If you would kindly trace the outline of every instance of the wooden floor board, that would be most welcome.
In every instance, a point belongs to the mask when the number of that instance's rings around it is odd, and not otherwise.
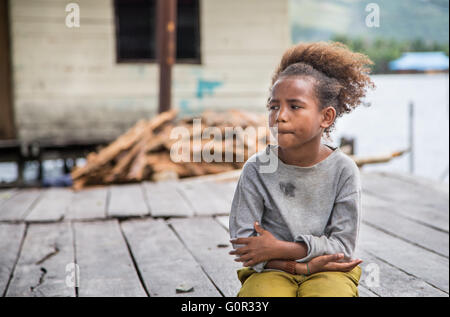
[[[0,206],[6,201],[14,196],[19,190],[15,188],[10,188],[12,189],[1,189],[0,192]]]
[[[107,216],[110,217],[121,217],[140,216],[144,216],[149,214],[149,210],[144,198],[143,188],[142,188],[141,184],[128,184],[124,185],[114,185],[110,187],[110,197],[108,205]]]
[[[243,266],[234,261],[234,257],[228,254],[232,247],[229,241],[229,235],[227,231],[213,219],[209,217],[202,217],[200,218],[170,219],[170,223],[183,242],[214,283],[221,291],[224,296],[229,297],[235,297],[240,288],[240,283],[237,277],[237,270]]]
[[[33,222],[40,222],[57,221],[62,220],[65,216],[69,207],[72,202],[73,194],[72,190],[69,188],[51,188],[42,191],[42,196],[33,208],[25,219],[26,221]]]
[[[33,206],[38,200],[42,192],[38,189],[21,189],[18,193],[14,195],[9,199],[4,202],[0,207],[0,221],[8,220],[9,221],[23,221],[30,211]]]
[[[237,179],[227,180],[209,176],[192,179],[87,188],[77,193],[68,188],[0,190],[0,293],[9,296],[75,296],[75,288],[67,285],[68,273],[65,266],[78,264],[80,276],[79,296],[235,296],[241,287],[236,271],[243,266],[227,253],[231,250],[228,230],[230,210]],[[355,256],[363,259],[359,292],[361,297],[394,296],[449,297],[449,237],[448,186],[411,176],[380,172],[363,173],[362,219],[358,241],[358,250]],[[192,292],[176,294],[176,287],[183,283],[194,288]],[[379,284],[373,282],[374,270],[378,270]]]
[[[0,290],[0,296],[5,293],[6,287],[10,278],[12,271],[17,260],[19,255],[20,250],[21,242],[25,233],[25,223],[17,224],[0,224]]]
[[[364,262],[360,265],[362,269],[362,273],[360,281],[360,285],[382,297],[446,297],[448,294],[432,286],[423,280],[405,272],[383,261],[369,253],[363,250],[357,252],[356,258],[362,258]]]
[[[426,250],[420,247],[404,241],[362,223],[360,231],[359,246],[361,250],[367,251],[390,264],[421,279],[447,293],[449,290],[449,259]]]
[[[221,189],[218,187],[224,187],[213,182],[181,182],[181,188],[184,194],[193,207],[195,212],[195,216],[204,216],[220,214],[225,214],[230,212],[231,202],[232,201],[224,200],[224,196],[220,194]]]
[[[180,191],[178,182],[174,181],[162,181],[160,182],[145,182],[144,186],[147,197],[151,215],[154,217],[186,217],[193,216],[194,212],[192,207]]]
[[[427,249],[447,257],[449,256],[449,234],[445,232],[437,230],[433,228],[404,217],[395,212],[397,206],[370,195],[363,195],[362,199],[363,203],[363,211],[362,220],[367,223],[381,229],[405,240],[421,246]]]
[[[76,260],[79,267],[80,272],[79,297],[85,297],[98,296],[102,297],[117,296],[146,296],[145,290],[141,284],[120,229],[117,220],[109,220],[107,221],[79,222],[73,224],[75,233]]]
[[[165,222],[161,219],[157,220],[148,219],[142,220],[125,221],[120,224],[122,228],[151,297],[152,296],[164,296],[168,297],[179,296],[183,297],[196,296],[220,296],[220,294],[202,270],[200,265],[196,261]],[[185,293],[177,293],[176,290],[180,284],[184,284],[188,287],[193,287],[192,291]]]
[[[449,231],[449,203],[448,196],[441,192],[433,190],[403,181],[396,180],[391,177],[387,177],[374,173],[362,174],[362,179],[363,195],[371,195],[394,206],[393,212],[406,218],[420,222],[448,233]]]
[[[92,188],[84,189],[74,193],[73,198],[68,210],[66,218],[71,220],[84,219],[98,219],[106,217],[106,207],[108,195],[108,188],[104,187],[98,187],[96,188]]]
[[[14,296],[51,297],[55,296],[60,297],[71,297],[75,296],[75,285],[67,284],[67,280],[69,276],[65,269],[74,264],[74,254],[70,224],[64,223],[38,224],[30,224],[28,228],[27,233],[20,256],[14,272],[13,278],[7,291],[6,296]]]

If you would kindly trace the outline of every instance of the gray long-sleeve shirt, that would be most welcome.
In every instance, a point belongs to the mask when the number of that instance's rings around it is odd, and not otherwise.
[[[346,261],[351,259],[355,250],[359,229],[361,213],[361,187],[359,170],[355,162],[338,148],[333,148],[329,146],[333,151],[327,158],[310,167],[303,167],[286,164],[277,157],[278,145],[268,145],[265,149],[251,156],[245,163],[235,191],[230,214],[229,223],[230,234],[231,238],[257,236],[253,222],[258,221],[262,227],[272,233],[277,239],[293,242],[304,242],[309,250],[305,257],[297,260],[299,262],[306,262],[317,256],[327,254],[343,253]],[[267,262],[262,262],[252,267],[260,273]],[[233,244],[234,249],[240,246]]]

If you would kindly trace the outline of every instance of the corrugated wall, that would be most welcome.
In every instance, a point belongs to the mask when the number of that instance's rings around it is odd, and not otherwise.
[[[12,37],[13,75],[15,110],[19,136],[25,140],[47,137],[72,138],[112,138],[120,134],[141,118],[153,116],[157,110],[158,69],[156,64],[116,64],[114,12],[112,0],[78,0],[82,25],[78,28],[68,28],[65,24],[66,14],[65,7],[70,1],[56,0],[13,0],[10,5]],[[202,65],[177,64],[174,69],[173,107],[180,108],[181,113],[194,113],[207,109],[245,108],[263,110],[271,75],[282,53],[290,44],[290,33],[288,17],[288,0],[200,0]]]

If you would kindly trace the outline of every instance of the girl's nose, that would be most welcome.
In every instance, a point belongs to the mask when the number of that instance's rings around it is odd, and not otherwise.
[[[280,108],[277,115],[277,122],[286,122],[288,118],[288,112],[286,108],[280,106]]]

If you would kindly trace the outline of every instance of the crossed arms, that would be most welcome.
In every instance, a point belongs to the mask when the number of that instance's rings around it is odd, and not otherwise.
[[[302,242],[289,242],[276,239],[268,230],[264,230],[256,221],[254,227],[259,236],[244,238],[240,238],[229,240],[234,244],[245,245],[232,251],[228,254],[239,256],[234,260],[238,262],[243,262],[243,266],[253,266],[266,261],[265,268],[270,269],[276,269],[286,271],[287,262],[303,258],[307,255],[308,251],[307,245]],[[363,261],[358,259],[343,263],[339,262],[345,256],[341,253],[325,255],[315,257],[305,263],[300,263],[296,262],[295,267],[296,274],[310,274],[325,271],[341,271],[346,272],[351,270]]]

